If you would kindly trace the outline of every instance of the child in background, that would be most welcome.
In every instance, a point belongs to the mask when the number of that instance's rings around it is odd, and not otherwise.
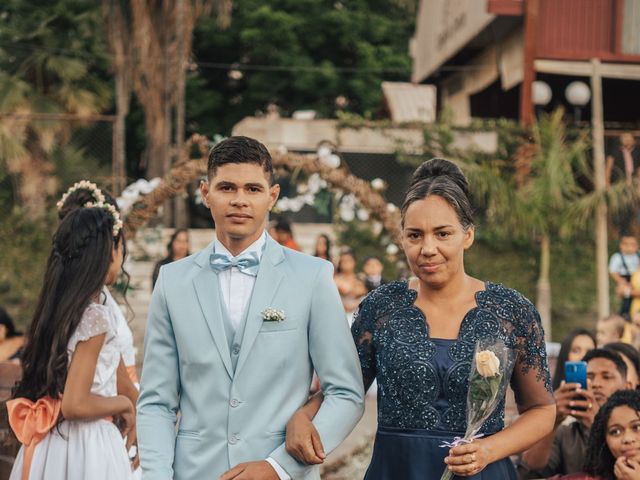
[[[619,251],[613,254],[610,259],[609,266],[609,272],[616,285],[616,294],[621,300],[621,304],[619,314],[627,320],[630,316],[630,311],[632,299],[632,289],[631,278],[640,265],[640,254],[638,251],[638,243],[635,237],[627,234],[623,234],[620,239],[619,246]]]
[[[602,347],[609,343],[618,342],[622,341],[626,326],[626,322],[624,318],[619,315],[611,315],[598,321],[596,329],[596,335],[598,347]]]
[[[129,380],[120,353],[115,342],[117,325],[110,309],[101,302],[101,292],[105,286],[114,282],[122,266],[124,240],[121,221],[114,207],[100,203],[70,212],[61,222],[54,237],[41,291],[23,355],[23,378],[16,386],[13,397],[7,404],[11,428],[23,444],[14,463],[10,479],[51,480],[94,480],[131,479],[132,463],[126,453],[135,440],[135,408],[130,398],[120,392],[121,383]],[[122,437],[127,437],[127,446],[123,442]]]

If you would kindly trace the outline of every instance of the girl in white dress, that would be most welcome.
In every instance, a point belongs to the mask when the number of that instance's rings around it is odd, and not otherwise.
[[[72,211],[82,207],[90,202],[95,203],[99,202],[111,205],[119,212],[119,208],[116,201],[108,191],[100,189],[93,183],[86,180],[81,180],[68,189],[58,203],[58,216],[60,221]],[[116,341],[118,345],[128,374],[134,386],[138,388],[139,381],[137,373],[134,343],[131,329],[119,305],[110,293],[109,289],[105,287],[103,291],[103,304],[110,308],[117,323],[117,336]],[[125,243],[123,252],[125,257],[127,252]]]
[[[124,247],[122,223],[116,210],[110,205],[88,203],[87,207],[70,212],[61,222],[55,235],[45,274],[43,287],[29,333],[23,357],[23,378],[16,386],[13,400],[7,402],[10,424],[22,444],[9,480],[127,480],[131,478],[132,464],[127,454],[128,448],[135,440],[135,411],[132,399],[122,394],[121,385],[129,380],[116,341],[117,323],[110,309],[99,302],[104,285],[114,282],[122,264]]]

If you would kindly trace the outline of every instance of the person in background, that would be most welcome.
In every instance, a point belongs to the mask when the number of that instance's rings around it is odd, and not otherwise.
[[[384,266],[380,260],[376,257],[371,256],[364,261],[363,268],[364,285],[368,292],[370,292],[381,285],[385,283],[383,276]]]
[[[637,271],[640,264],[640,254],[638,251],[638,243],[635,237],[629,234],[622,233],[619,244],[619,251],[612,255],[609,262],[609,272],[616,285],[616,294],[621,300],[621,304],[619,314],[625,318],[629,318],[631,306],[633,290],[631,280],[633,273]]]
[[[618,353],[599,347],[588,352],[582,360],[587,362],[588,389],[584,390],[579,383],[562,383],[559,389],[554,392],[556,404],[556,419],[554,431],[537,443],[523,454],[519,466],[521,479],[537,479],[559,474],[564,475],[581,472],[585,462],[587,443],[591,426],[598,411],[615,392],[629,388],[626,364]]]
[[[350,250],[343,250],[340,255],[334,276],[334,280],[338,289],[349,324],[351,325],[354,313],[363,297],[366,295],[367,291],[364,284],[358,277],[356,270],[356,261],[354,253]]]
[[[596,415],[589,439],[586,456],[586,461],[582,472],[564,476],[555,476],[548,480],[640,480],[640,392],[632,390],[623,390],[613,394],[607,402]]]
[[[637,389],[640,382],[640,354],[636,348],[629,344],[621,342],[614,342],[605,345],[605,349],[617,352],[621,357],[627,366],[627,381],[631,389]]]
[[[167,256],[158,262],[156,263],[152,276],[152,291],[155,286],[158,277],[159,271],[162,266],[189,256],[190,252],[189,237],[188,229],[176,229],[172,235],[167,245]]]
[[[4,308],[0,307],[0,362],[13,361],[19,362],[19,358],[24,344],[24,338],[23,333],[16,330],[14,323],[12,319]]]
[[[565,369],[565,363],[568,361],[580,361],[588,351],[596,348],[596,339],[592,332],[586,329],[578,328],[570,332],[562,341],[552,381],[552,386],[554,391],[558,389],[564,379]]]
[[[293,233],[291,223],[287,220],[283,218],[279,218],[276,222],[273,227],[273,231],[276,233],[274,239],[281,245],[288,248],[298,251],[302,251],[302,250],[293,237]]]
[[[331,249],[331,242],[330,237],[326,234],[321,234],[317,236],[315,248],[314,256],[332,262]]]
[[[611,315],[598,321],[596,326],[597,331],[596,335],[598,347],[602,347],[607,344],[622,341],[625,332],[626,322],[624,318],[619,315]]]
[[[640,150],[637,146],[633,135],[628,132],[620,134],[620,147],[607,157],[606,166],[606,181],[607,185],[624,179],[630,185],[634,177],[637,177],[640,165]]]

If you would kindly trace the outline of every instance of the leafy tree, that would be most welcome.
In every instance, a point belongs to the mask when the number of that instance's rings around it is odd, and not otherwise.
[[[97,72],[104,71],[104,43],[95,34],[100,24],[99,10],[89,0],[61,0],[54,2],[43,1],[7,0],[0,5],[0,111],[6,116],[0,117],[0,166],[16,177],[16,198],[32,217],[40,217],[45,213],[47,196],[56,192],[54,153],[65,148],[71,135],[71,123],[59,117],[33,117],[40,114],[74,114],[84,118],[98,112],[110,102],[110,89]]]
[[[194,60],[200,65],[197,74],[189,77],[187,108],[189,130],[207,134],[228,132],[241,118],[265,110],[272,102],[286,113],[305,108],[314,109],[327,118],[333,116],[338,108],[368,116],[376,114],[382,106],[380,83],[385,80],[407,81],[411,63],[408,53],[408,43],[414,28],[416,1],[380,0],[236,0],[234,4],[229,29],[221,30],[212,19],[202,19],[195,29]]]

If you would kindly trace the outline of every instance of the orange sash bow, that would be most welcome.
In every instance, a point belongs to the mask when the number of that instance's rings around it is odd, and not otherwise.
[[[25,446],[23,462],[22,480],[28,480],[32,460],[36,445],[43,439],[56,424],[61,410],[61,400],[52,398],[47,396],[37,400],[35,403],[25,398],[17,398],[6,402],[8,414],[9,423],[18,440]]]

